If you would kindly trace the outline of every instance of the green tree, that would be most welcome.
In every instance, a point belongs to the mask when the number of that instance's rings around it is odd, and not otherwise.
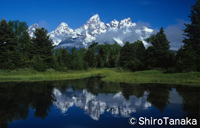
[[[110,45],[106,43],[107,44],[104,44],[98,45],[98,52],[100,55],[102,59],[102,62],[101,60],[102,67],[110,67],[109,63],[110,55]]]
[[[102,68],[103,66],[103,61],[99,53],[98,52],[96,56],[97,64],[97,68]]]
[[[0,52],[1,50],[0,57],[0,68],[3,69],[14,69],[20,67],[22,65],[21,62],[21,55],[19,54],[17,42],[17,38],[14,33],[12,29],[12,28],[9,27],[6,21],[7,20],[2,19],[2,21],[0,23]]]
[[[143,42],[139,40],[138,40],[132,44],[136,52],[137,59],[140,61],[143,61],[144,60],[144,56],[145,48]]]
[[[31,45],[33,45],[31,41],[31,37],[30,37],[28,32],[27,31],[23,31],[21,37],[20,37],[18,42],[19,42],[18,44],[20,53],[21,53],[24,64],[25,67],[29,67],[30,65],[31,55],[31,51],[34,50],[30,48],[34,47]]]
[[[144,45],[142,41],[137,40],[137,41],[131,44],[133,48],[134,52],[136,58],[133,60],[135,60],[134,64],[135,64],[134,68],[135,66],[135,70],[143,70],[144,68],[144,57],[145,49]]]
[[[192,6],[191,7],[191,13],[189,17],[192,19],[190,19],[191,23],[187,24],[185,24],[186,28],[185,27],[184,33],[185,37],[183,41],[184,45],[182,49],[179,49],[180,52],[177,53],[177,56],[179,56],[177,66],[178,68],[178,63],[179,65],[182,60],[182,64],[183,66],[186,61],[191,61],[191,55],[193,55],[193,60],[192,60],[195,64],[194,64],[191,69],[191,64],[188,64],[184,66],[183,70],[186,71],[196,71],[200,72],[200,37],[200,0],[197,0],[195,4]],[[193,66],[195,65],[195,67]],[[181,54],[183,55],[180,55]]]
[[[95,54],[95,49],[93,48],[88,48],[85,55],[84,59],[88,64],[88,66],[93,68],[96,67],[97,63],[96,57]]]
[[[155,48],[152,46],[150,46],[146,49],[145,54],[145,62],[144,60],[145,64],[145,68],[147,69],[151,69],[155,67],[156,67],[156,60],[157,62],[155,55],[154,56],[155,52]]]
[[[98,42],[94,42],[87,48],[94,48],[95,50],[96,53],[98,49]]]
[[[148,43],[151,43],[152,45],[152,47],[149,47],[147,50],[146,54],[147,54],[145,59],[147,64],[148,64],[147,67],[148,67],[155,68],[153,67],[160,68],[166,68],[166,69],[170,67],[169,63],[173,63],[170,57],[171,57],[172,53],[169,50],[170,46],[169,43],[170,43],[167,39],[165,34],[164,33],[163,27],[162,27],[159,32],[155,35],[153,35],[146,39]],[[149,54],[151,55],[148,55]]]
[[[19,20],[13,20],[15,21],[10,21],[8,22],[8,26],[12,28],[14,32],[18,39],[19,38],[24,34],[22,33],[27,30],[28,30],[28,26],[26,22],[19,22]]]
[[[53,66],[55,62],[53,60],[53,56],[54,48],[52,40],[48,34],[47,36],[48,32],[46,29],[42,28],[37,28],[34,33],[35,35],[34,39],[33,37],[32,40],[36,51],[35,52],[36,56],[38,56],[47,64],[47,68],[53,68]]]
[[[88,64],[84,59],[85,54],[85,50],[83,49],[78,50],[80,51],[76,51],[76,52],[73,56],[73,58],[70,63],[71,66],[69,67],[73,70],[87,70],[88,68]]]
[[[115,43],[116,44],[111,44],[109,48],[110,53],[109,54],[109,64],[111,68],[115,68],[115,67],[119,66],[119,61],[121,46],[120,45]]]
[[[127,68],[128,65],[131,60],[135,60],[133,59],[137,57],[136,56],[134,53],[133,48],[129,42],[126,42],[122,48],[120,52],[120,56],[119,63],[121,67]]]
[[[62,71],[62,67],[70,68],[70,59],[71,61],[70,57],[70,53],[68,49],[67,50],[63,47],[64,48],[55,49],[56,62],[57,61],[59,65],[59,68],[60,66]]]
[[[71,51],[71,58],[72,60],[75,56],[76,52],[77,52],[76,47],[73,47]]]
[[[197,69],[197,64],[195,62],[196,58],[196,54],[194,50],[193,50],[191,46],[190,47],[186,49],[185,50],[182,46],[177,53],[176,58],[176,71],[181,72],[185,72],[196,71]]]
[[[144,50],[141,46],[145,47],[143,45],[139,44],[143,42],[137,41],[132,44],[131,44],[128,42],[126,42],[124,46],[122,48],[120,52],[120,56],[119,61],[120,66],[126,69],[129,69],[133,71],[140,70],[142,70],[143,64],[142,66],[142,62],[138,59],[141,59],[142,61],[143,56],[142,58]],[[140,50],[142,51],[139,51]],[[137,53],[138,52],[140,53]]]
[[[27,66],[28,66],[28,63],[27,63],[30,57],[30,49],[31,39],[28,32],[28,26],[26,22],[20,22],[19,20],[15,20],[13,21],[9,21],[8,23],[8,27],[10,27],[13,31],[15,35],[17,38],[18,49],[23,58],[22,59],[23,62],[26,62],[22,65]]]

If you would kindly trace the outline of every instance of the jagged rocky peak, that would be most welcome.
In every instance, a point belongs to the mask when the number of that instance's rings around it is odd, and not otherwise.
[[[68,28],[68,24],[64,22],[63,22],[58,26],[67,26]]]
[[[64,22],[63,22],[56,28],[59,29],[67,29],[65,28],[69,29],[68,24]]]
[[[119,22],[118,28],[120,29],[124,27],[124,26],[128,27],[132,26],[136,26],[136,23],[132,23],[131,19],[130,18],[126,18],[122,20]]]
[[[91,36],[95,36],[102,33],[106,32],[107,27],[105,25],[103,22],[101,22],[98,14],[93,15],[88,21],[87,21],[85,26],[83,26],[89,35],[90,34]]]
[[[63,34],[61,35],[67,34],[71,34],[73,31],[73,29],[69,28],[67,23],[63,22],[56,28],[56,30],[52,32],[50,32],[58,35]]]
[[[29,35],[32,37],[36,36],[34,34],[34,30],[35,32],[36,28],[39,28],[39,25],[36,23],[32,25],[28,28]]]
[[[117,28],[119,23],[115,18],[113,21],[112,21],[108,24],[106,25],[110,28]]]
[[[56,28],[56,29],[49,34],[52,39],[53,39],[54,45],[58,45],[61,41],[67,37],[77,38],[75,37],[77,36],[73,29],[70,28],[67,23],[63,22]]]
[[[32,27],[39,28],[39,25],[36,23],[29,27],[30,28]]]
[[[95,24],[99,24],[101,22],[100,19],[99,15],[97,14],[93,15],[86,23],[87,24],[92,24],[90,23]]]

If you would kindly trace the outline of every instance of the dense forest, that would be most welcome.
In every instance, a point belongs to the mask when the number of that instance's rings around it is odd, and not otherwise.
[[[92,43],[87,49],[83,48],[78,50],[74,47],[70,52],[68,49],[62,48],[56,49],[53,45],[52,39],[49,37],[48,32],[45,28],[37,28],[34,33],[36,37],[30,38],[28,31],[28,27],[26,22],[21,22],[17,20],[8,22],[4,19],[1,20],[0,25],[0,69],[9,69],[26,68],[33,69],[39,71],[45,71],[48,69],[52,69],[60,71],[75,70],[86,70],[90,67],[91,68],[101,68],[105,67],[112,68],[118,68],[127,69],[132,71],[136,71],[154,69],[165,69],[167,73],[178,72],[183,72],[200,71],[200,4],[200,0],[198,0],[192,7],[190,18],[191,18],[191,24],[185,24],[184,34],[185,36],[183,40],[184,45],[178,50],[176,54],[169,50],[170,46],[170,41],[167,39],[163,28],[156,34],[149,37],[146,41],[151,44],[146,50],[142,42],[138,40],[135,42],[126,42],[123,47],[117,44],[98,44],[98,42]]]

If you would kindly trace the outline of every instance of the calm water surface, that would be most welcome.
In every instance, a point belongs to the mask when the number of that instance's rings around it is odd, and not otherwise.
[[[142,127],[137,123],[145,123],[138,119],[141,117],[148,119],[143,126],[144,127],[199,127],[200,109],[200,87],[192,87],[177,85],[142,84],[111,83],[102,82],[100,77],[93,77],[84,79],[65,81],[37,82],[33,82],[29,83],[25,82],[17,83],[0,83],[0,128],[99,128],[103,127],[108,128]],[[168,119],[167,121],[168,125],[164,125],[166,120],[163,120],[163,125],[159,126],[156,122],[156,125],[150,126],[147,123],[151,123],[151,119],[163,119],[163,117],[169,117],[169,119],[175,119],[179,120],[188,118],[189,119],[197,119],[197,125],[193,126],[188,125],[186,126],[179,125],[173,126],[169,125]],[[131,125],[128,120],[133,116],[137,121],[136,125]]]

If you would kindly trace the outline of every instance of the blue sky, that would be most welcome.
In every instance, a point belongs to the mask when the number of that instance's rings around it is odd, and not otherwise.
[[[137,23],[144,24],[150,28],[155,29],[160,29],[162,26],[170,36],[170,32],[177,31],[177,32],[184,28],[183,23],[188,23],[190,20],[188,16],[190,13],[191,5],[195,4],[195,0],[0,0],[0,17],[7,20],[18,20],[27,22],[29,26],[35,23],[39,24],[40,27],[44,27],[50,32],[54,30],[62,22],[66,22],[70,28],[75,29],[85,24],[88,19],[95,14],[99,14],[101,22],[108,23],[115,19],[119,21],[125,18],[130,17],[132,21]]]

